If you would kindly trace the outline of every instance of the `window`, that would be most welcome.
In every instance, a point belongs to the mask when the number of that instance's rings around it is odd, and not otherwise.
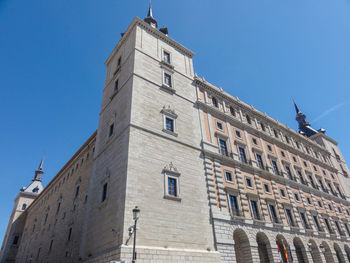
[[[305,147],[306,150],[309,155],[310,153],[310,151],[308,147]]]
[[[164,84],[169,87],[172,87],[172,79],[170,74],[166,73],[164,73]]]
[[[168,195],[170,196],[177,197],[177,182],[176,178],[174,178],[168,177]]]
[[[75,198],[77,198],[79,194],[80,186],[77,186],[76,189],[75,194]]]
[[[101,202],[104,202],[105,201],[107,197],[108,183],[105,183],[102,188],[102,195]]]
[[[326,225],[327,229],[329,232],[330,233],[334,233],[333,229],[331,227],[329,222],[327,218],[324,218],[324,221]]]
[[[320,225],[320,224],[316,215],[313,215],[313,218],[318,231],[324,232],[323,231],[323,230]]]
[[[67,241],[70,241],[71,240],[72,228],[73,227],[70,227],[68,232],[68,236]]]
[[[271,160],[271,162],[273,169],[275,175],[279,175],[279,170],[277,164],[275,160]]]
[[[284,151],[281,151],[282,158],[283,157],[285,157],[285,155]]]
[[[288,144],[290,143],[288,136],[285,136],[285,139]]]
[[[272,152],[272,149],[271,145],[267,145],[269,153],[270,152]]]
[[[238,206],[238,202],[237,197],[233,195],[229,195],[229,199],[230,209],[232,215],[238,216],[240,215]]]
[[[326,176],[326,173],[323,169],[322,171],[324,176]]]
[[[245,149],[241,147],[239,147],[240,160],[245,163],[247,163],[247,157],[246,159]]]
[[[232,179],[232,173],[227,171],[225,173],[225,177],[226,181],[230,182],[234,181]]]
[[[264,169],[264,164],[262,158],[263,157],[259,154],[256,154],[256,157],[258,165],[259,168]]]
[[[226,155],[224,156],[228,156],[228,152],[227,148],[226,141],[222,139],[219,139],[219,145],[221,154]]]
[[[117,64],[118,62],[117,66],[121,66],[122,59],[121,55],[118,59],[118,61]]]
[[[259,212],[258,207],[257,201],[254,200],[250,200],[251,210],[253,218],[256,219],[260,220],[261,219],[260,216]]]
[[[297,162],[297,160],[295,156],[293,156],[293,160],[296,164]]]
[[[60,210],[61,202],[59,202],[57,206],[56,212],[56,216],[58,214]]]
[[[52,250],[53,244],[53,240],[51,240],[50,243],[49,250],[49,254]]]
[[[248,114],[247,116],[246,114],[246,117],[247,123],[251,125],[252,124],[251,119]]]
[[[170,53],[165,51],[163,53],[163,61],[169,64],[171,63],[170,57]]]
[[[331,210],[333,210],[331,204],[328,204],[329,210],[333,211]]]
[[[27,208],[27,204],[23,204],[22,206],[22,210],[25,210]]]
[[[223,130],[223,126],[221,122],[216,122],[217,127],[219,130]]]
[[[300,202],[300,199],[298,193],[294,193],[295,200],[298,202]]]
[[[285,190],[284,189],[280,189],[280,192],[281,196],[285,198],[286,197]]]
[[[218,103],[216,98],[214,97],[212,97],[212,105],[217,108],[218,108]]]
[[[319,208],[320,206],[322,209],[323,206],[321,202],[322,201],[318,201]]]
[[[246,186],[250,188],[253,188],[252,182],[251,178],[246,177]]]
[[[235,131],[236,137],[241,138],[241,134],[240,131],[236,130]]]
[[[38,193],[39,192],[39,188],[37,187],[36,187],[31,191],[34,193]]]
[[[275,206],[271,204],[267,205],[269,206],[270,215],[272,220],[272,222],[276,223],[280,223],[279,219],[278,218]]]
[[[44,226],[46,224],[48,217],[48,213],[46,213],[44,221]]]
[[[313,169],[314,167],[314,171],[317,171],[317,168],[314,164]]]
[[[308,204],[312,205],[310,204],[312,204],[311,199],[310,197],[307,197],[307,200]]]
[[[310,229],[309,225],[308,225],[306,217],[304,212],[300,212],[300,216],[302,220],[302,222],[304,226],[306,229]]]
[[[273,132],[274,132],[274,136],[277,138],[278,138],[278,134],[277,130],[274,129]]]
[[[344,223],[345,228],[349,236],[350,236],[350,229],[347,223]]]
[[[270,186],[268,184],[264,184],[264,189],[266,193],[270,193]]]
[[[266,129],[265,126],[262,122],[260,123],[262,131],[264,131],[265,133]]]
[[[166,117],[165,122],[166,126],[166,130],[172,132],[174,132],[174,120],[168,117]]]
[[[289,225],[294,226],[295,226],[295,225],[291,209],[290,208],[286,208],[285,210],[287,218]]]
[[[305,160],[303,163],[305,167],[309,167],[308,166],[306,162]]]
[[[342,213],[341,207],[338,207],[338,212],[341,213]]]
[[[258,145],[256,138],[252,138],[253,143],[256,145]]]
[[[111,137],[113,135],[114,131],[114,123],[110,125],[109,128],[109,137]]]
[[[289,179],[292,180],[293,180],[293,175],[292,174],[289,166],[285,166],[286,171]]]
[[[114,84],[114,93],[116,93],[118,91],[119,87],[119,79],[116,79],[115,83]]]
[[[230,113],[232,116],[236,116],[236,115],[235,111],[233,107],[230,107]]]
[[[19,240],[19,236],[15,236],[13,241],[13,245],[17,245]]]
[[[295,142],[298,149],[300,149],[300,146],[298,142]]]

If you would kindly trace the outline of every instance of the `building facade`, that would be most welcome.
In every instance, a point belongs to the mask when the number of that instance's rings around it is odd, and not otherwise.
[[[1,250],[1,262],[101,262],[122,261],[131,262],[133,242],[129,235],[129,227],[133,225],[132,210],[137,205],[141,210],[137,240],[137,262],[345,262],[350,262],[350,191],[349,170],[335,140],[326,136],[324,130],[314,130],[295,104],[299,132],[294,131],[194,74],[193,59],[194,53],[170,38],[166,28],[158,29],[150,7],[147,17],[143,20],[135,18],[105,63],[107,70],[98,128],[94,133],[44,189],[40,188],[34,194],[29,186],[28,207],[21,207],[27,190],[23,188],[15,202],[15,206]]]

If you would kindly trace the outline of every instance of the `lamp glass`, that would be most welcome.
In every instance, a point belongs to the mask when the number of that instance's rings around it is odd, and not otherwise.
[[[133,218],[134,220],[138,219],[140,211],[140,210],[137,206],[132,210],[133,212]]]

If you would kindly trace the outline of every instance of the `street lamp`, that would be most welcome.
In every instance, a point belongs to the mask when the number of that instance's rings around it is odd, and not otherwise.
[[[133,249],[133,254],[132,263],[135,263],[136,261],[136,229],[138,218],[139,218],[140,210],[136,205],[135,208],[131,211],[133,211],[134,229],[133,227],[134,232],[134,236]]]

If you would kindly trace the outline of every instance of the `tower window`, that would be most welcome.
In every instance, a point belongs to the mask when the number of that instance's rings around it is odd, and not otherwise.
[[[114,123],[112,123],[109,127],[109,137],[111,137],[113,135],[114,131]]]
[[[172,87],[172,82],[171,75],[167,73],[164,73],[164,84],[168,86],[168,87]]]
[[[106,200],[107,196],[108,185],[106,182],[103,186],[102,193],[102,197],[101,202],[104,202]]]
[[[27,208],[27,204],[23,204],[22,206],[22,210],[25,210]]]
[[[170,58],[171,60],[170,53],[165,51],[164,51],[163,54],[163,61],[169,64],[171,63],[171,61]]]
[[[214,96],[212,99],[212,103],[214,107],[218,108],[218,103],[216,98]]]
[[[13,245],[17,245],[19,240],[19,236],[15,236],[13,241]]]

